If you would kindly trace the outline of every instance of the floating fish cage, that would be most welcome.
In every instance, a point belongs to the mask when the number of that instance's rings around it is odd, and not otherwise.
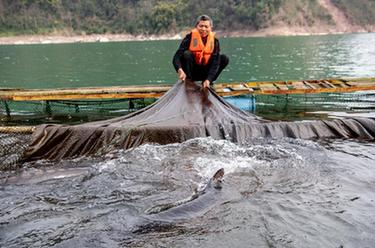
[[[225,100],[229,103],[243,110],[251,112],[255,112],[256,108],[256,97],[253,95],[242,95],[238,96],[224,97]]]
[[[64,123],[71,124],[104,119],[125,115],[130,112],[140,109],[154,102],[172,87],[172,85],[145,85],[143,86],[124,86],[52,89],[0,89],[0,124],[7,125],[16,125],[20,124],[33,125],[43,123]],[[218,95],[224,97],[227,102],[243,110],[251,112],[261,116],[296,115],[307,112],[322,110],[367,111],[375,109],[375,78],[362,78],[358,79],[336,79],[265,82],[223,83],[214,85],[214,89]]]
[[[2,101],[0,104],[0,122],[4,125],[35,125],[43,123],[57,123],[76,124],[91,121],[107,119],[125,115],[145,107],[155,102],[158,98],[143,98],[140,99],[69,100],[37,101]],[[324,111],[349,111],[362,112],[375,110],[375,91],[362,91],[364,92],[346,93],[299,94],[265,95],[254,95],[250,94],[244,95],[224,97],[225,101],[243,110],[268,118],[291,119],[288,117],[297,117],[302,115],[306,117],[305,112]]]
[[[121,116],[143,108],[151,104],[157,100],[156,98],[140,99],[121,99],[89,100],[64,100],[42,101],[11,101],[7,102],[3,101],[0,104],[0,122],[12,125],[35,125],[43,123],[57,123],[76,124],[84,122],[106,119]]]

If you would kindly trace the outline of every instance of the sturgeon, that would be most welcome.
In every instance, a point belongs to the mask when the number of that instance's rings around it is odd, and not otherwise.
[[[0,185],[4,185],[13,184],[17,185],[28,184],[35,184],[46,181],[53,180],[57,180],[63,178],[74,177],[83,175],[88,177],[90,174],[90,167],[77,167],[75,168],[46,168],[48,169],[42,168],[41,169],[35,168],[30,168],[18,171],[16,173],[12,173],[8,175],[0,175]]]
[[[223,176],[224,176],[224,169],[222,168],[217,171],[205,186],[202,190],[196,191],[194,194],[187,198],[177,202],[158,205],[154,206],[150,208],[145,211],[147,215],[145,218],[153,221],[170,222],[185,220],[200,216],[204,214],[214,207],[219,200],[222,199],[221,192]]]

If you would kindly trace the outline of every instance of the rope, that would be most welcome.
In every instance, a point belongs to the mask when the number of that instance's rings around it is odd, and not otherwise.
[[[36,127],[34,126],[0,126],[0,133],[6,133],[23,134],[30,134],[34,132]]]

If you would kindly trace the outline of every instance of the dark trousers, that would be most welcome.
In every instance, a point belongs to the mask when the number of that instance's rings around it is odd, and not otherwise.
[[[206,80],[208,75],[211,64],[212,63],[210,63],[206,65],[197,65],[195,61],[195,59],[192,53],[188,50],[186,50],[183,55],[183,58],[181,59],[182,67],[186,75],[187,79],[190,79],[194,81]],[[213,79],[213,81],[215,81],[223,70],[228,64],[229,63],[229,59],[225,54],[224,56],[223,54],[219,56],[219,66],[218,70]],[[213,83],[212,81],[211,84]]]

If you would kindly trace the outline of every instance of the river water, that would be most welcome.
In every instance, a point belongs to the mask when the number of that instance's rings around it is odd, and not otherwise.
[[[10,45],[0,46],[0,88],[51,88],[105,86],[148,84],[173,84],[176,80],[176,74],[171,63],[173,55],[179,44],[177,39],[167,41],[152,41],[93,43],[25,45]],[[375,34],[362,34],[290,37],[246,38],[221,38],[221,51],[230,57],[230,63],[219,78],[217,82],[267,81],[356,77],[375,77]],[[352,94],[324,94],[312,96],[299,95],[291,97],[279,96],[256,96],[256,106],[252,106],[252,100],[245,101],[244,107],[258,115],[274,120],[317,119],[326,118],[328,114],[320,111],[334,112],[338,111],[368,113],[375,108],[375,92],[371,94],[356,93]],[[46,106],[39,102],[7,102],[12,113],[12,118],[6,118],[5,106],[0,102],[0,121],[6,125],[35,125],[43,123],[66,123],[73,124],[125,115],[129,107],[126,102],[113,101],[84,103],[79,101],[80,108],[76,109],[76,102],[50,102],[52,114],[46,114]],[[135,106],[142,108],[142,104]]]
[[[198,138],[179,144],[163,145],[147,144],[131,150],[115,150],[102,157],[82,157],[59,161],[39,161],[21,164],[15,171],[0,171],[0,247],[263,247],[372,247],[375,242],[375,195],[374,191],[375,175],[375,143],[366,141],[343,140],[254,139],[241,146],[225,140],[215,140],[208,138]],[[170,60],[178,41],[159,41],[155,42],[139,42],[22,46],[0,46],[0,81],[4,87],[49,87],[117,85],[122,82],[141,83],[167,83],[175,80],[175,74],[171,69]],[[339,77],[373,77],[375,69],[375,34],[329,36],[222,39],[222,51],[231,56],[232,64],[223,74],[221,81],[296,79]],[[374,99],[373,94],[356,95],[355,100],[328,102],[297,112],[300,120],[309,119],[308,113],[312,111],[321,119],[321,113],[332,118],[359,115],[374,118]],[[162,204],[175,203],[187,198],[204,187],[215,172],[224,167],[225,174],[221,189],[206,188],[215,192],[215,197],[206,198],[205,193],[199,196],[199,211],[193,211],[190,204],[186,210],[189,214],[177,219],[171,216],[159,221],[146,213],[147,209]],[[283,112],[274,112],[273,105],[268,108],[268,116],[274,120],[284,119],[298,107],[282,108]],[[8,146],[17,146],[11,139],[7,139]]]
[[[25,169],[17,172],[3,172],[3,182],[1,187],[0,244],[5,247],[210,247],[373,247],[375,227],[375,195],[373,188],[375,181],[374,166],[375,144],[348,140],[317,142],[288,139],[278,140],[253,140],[242,147],[229,142],[209,139],[194,139],[181,144],[161,145],[145,145],[130,151],[117,151],[100,158],[80,158],[52,163],[44,161],[24,165]],[[190,196],[196,188],[205,183],[219,167],[225,169],[223,186],[215,200],[210,199],[202,204],[200,212],[182,220],[161,222],[148,220],[145,210],[155,205],[172,203]]]
[[[177,39],[167,41],[148,41],[97,43],[22,45],[6,45],[0,46],[0,87],[42,88],[106,86],[144,84],[170,84],[176,82],[176,74],[171,64],[173,55],[180,43]],[[289,37],[247,38],[221,38],[221,52],[227,55],[230,59],[230,63],[217,81],[222,82],[260,81],[314,79],[345,77],[375,77],[375,33],[365,34]]]

